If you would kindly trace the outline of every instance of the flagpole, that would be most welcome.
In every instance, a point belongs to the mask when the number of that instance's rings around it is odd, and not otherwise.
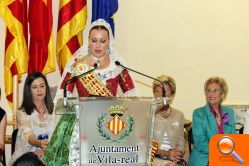
[[[16,115],[18,108],[18,103],[19,105],[18,101],[19,97],[18,99],[19,93],[19,85],[18,80],[18,76],[17,74],[13,76],[13,110],[12,114],[13,126],[13,132],[16,128],[17,130],[17,120]]]

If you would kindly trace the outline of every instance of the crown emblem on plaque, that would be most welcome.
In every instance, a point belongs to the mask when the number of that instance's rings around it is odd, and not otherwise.
[[[107,109],[107,110],[111,116],[116,116],[114,115],[122,116],[127,109],[128,108],[126,108],[123,106],[115,105],[117,106],[112,106]]]
[[[105,119],[109,116],[108,115],[107,113],[102,114],[100,117],[98,117],[97,127],[98,131],[100,134],[100,136],[107,140],[111,140],[113,142],[119,142],[125,139],[131,135],[131,133],[134,129],[134,124],[135,122],[134,117],[126,113],[127,109],[128,111],[127,107],[122,106],[118,105],[114,105],[116,106],[111,106],[106,110],[109,114],[110,119],[104,124]],[[124,116],[125,114],[127,114],[125,119]],[[107,134],[110,133],[111,133],[111,135]]]

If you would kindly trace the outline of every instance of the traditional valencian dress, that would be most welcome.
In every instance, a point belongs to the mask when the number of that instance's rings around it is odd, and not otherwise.
[[[109,24],[103,20],[99,19],[91,24],[91,28],[97,25],[102,25],[106,27],[109,31],[110,43],[110,54],[109,52],[110,63],[108,67],[104,69],[100,70],[96,69],[94,71],[72,81],[66,88],[68,96],[73,96],[75,86],[79,97],[98,96],[137,96],[137,92],[133,81],[128,71],[114,64],[116,60],[123,64],[122,58],[115,53],[114,49],[113,38]],[[46,165],[80,165],[79,125],[78,121],[76,119],[76,114],[72,115],[62,115],[59,120],[55,129],[53,135],[49,144],[46,150],[46,153],[43,159]],[[94,68],[89,66],[84,62],[84,56],[88,54],[87,49],[89,48],[84,39],[85,45],[78,50],[67,64],[62,76],[62,80],[58,89],[55,99],[55,101],[63,97],[63,90],[68,80],[74,78],[72,77],[82,74]],[[88,37],[88,33],[86,36]]]
[[[94,95],[95,96],[117,96],[117,92],[118,88],[119,85],[122,91],[124,96],[129,96],[135,93],[135,89],[133,81],[127,70],[115,65],[115,61],[121,61],[121,59],[116,57],[112,55],[108,55],[110,56],[110,64],[106,69],[100,70],[97,69],[91,73],[87,74],[87,75],[77,79],[68,85],[66,89],[69,93],[73,93],[73,90],[75,86],[76,85],[79,97],[85,97]],[[74,64],[73,65],[73,73],[66,73],[65,77],[62,82],[61,87],[62,90],[65,86],[66,82],[70,79],[72,79],[74,75],[79,75],[88,71],[90,67],[83,62],[85,61],[80,60],[76,60]]]

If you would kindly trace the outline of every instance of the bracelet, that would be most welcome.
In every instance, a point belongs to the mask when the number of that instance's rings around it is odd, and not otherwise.
[[[155,157],[163,160],[171,160],[169,157],[169,156],[157,153],[156,152]]]

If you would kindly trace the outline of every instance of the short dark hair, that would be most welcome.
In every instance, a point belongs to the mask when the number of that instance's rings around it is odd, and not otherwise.
[[[14,162],[13,166],[45,166],[45,164],[32,152],[29,152],[25,153],[21,156]]]
[[[24,109],[25,112],[30,116],[36,107],[33,101],[31,90],[31,85],[34,80],[38,78],[42,78],[45,81],[46,89],[45,104],[49,114],[52,114],[53,110],[53,104],[50,92],[50,90],[47,79],[46,78],[41,72],[34,72],[30,74],[26,78],[23,91],[23,101],[21,106],[20,109]]]

